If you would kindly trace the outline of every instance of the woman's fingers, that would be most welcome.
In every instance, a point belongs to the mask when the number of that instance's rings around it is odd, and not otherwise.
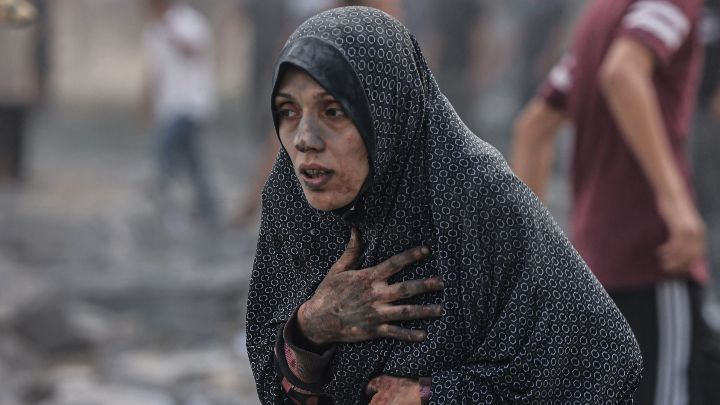
[[[390,301],[395,301],[412,297],[418,295],[441,290],[445,287],[442,279],[438,277],[420,280],[413,280],[389,285],[387,289],[387,299]]]
[[[389,306],[379,311],[379,317],[382,322],[400,321],[432,318],[436,318],[442,316],[443,310],[443,305],[395,305],[393,306]]]
[[[386,279],[398,272],[403,268],[412,263],[424,259],[430,253],[428,247],[416,247],[395,255],[384,261],[373,268],[377,279]]]
[[[360,253],[362,244],[359,232],[356,227],[352,227],[349,241],[344,252],[335,264],[330,269],[329,273],[339,273],[350,269],[355,263]]]
[[[390,383],[389,378],[383,375],[374,378],[370,380],[367,386],[365,392],[367,396],[371,397],[376,394],[380,391],[387,388]]]
[[[418,380],[385,375],[381,375],[370,380],[366,387],[365,393],[370,399],[370,405],[415,405],[421,403],[420,392],[420,386]]]
[[[378,327],[377,330],[378,337],[381,337],[413,342],[419,342],[424,340],[427,336],[426,332],[422,330],[408,329],[400,327],[395,325],[383,324]]]

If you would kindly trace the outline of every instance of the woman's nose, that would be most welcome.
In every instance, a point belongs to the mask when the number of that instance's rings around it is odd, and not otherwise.
[[[295,137],[295,148],[299,151],[303,152],[314,151],[321,151],[324,147],[324,143],[321,136],[319,127],[315,121],[311,118],[307,118],[303,117]]]

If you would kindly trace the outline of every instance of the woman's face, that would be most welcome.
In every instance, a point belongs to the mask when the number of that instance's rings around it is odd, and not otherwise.
[[[290,68],[285,73],[280,83],[274,102],[278,114],[280,139],[292,161],[295,173],[300,181],[305,195],[310,205],[317,209],[327,211],[343,207],[352,202],[359,192],[369,172],[368,154],[364,143],[352,120],[346,115],[340,103],[315,81],[301,70]]]

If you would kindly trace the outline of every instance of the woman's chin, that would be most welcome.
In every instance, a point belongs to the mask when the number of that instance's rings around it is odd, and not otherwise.
[[[347,204],[337,204],[325,201],[314,201],[310,199],[308,199],[308,203],[314,208],[321,211],[331,211],[336,209],[341,208]]]
[[[304,193],[309,205],[318,210],[325,211],[332,211],[343,207],[351,203],[352,199],[350,198],[333,195],[333,193],[325,192],[320,192],[304,190]]]

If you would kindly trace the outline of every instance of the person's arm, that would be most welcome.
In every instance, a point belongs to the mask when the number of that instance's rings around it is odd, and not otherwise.
[[[652,80],[655,64],[655,57],[651,50],[632,39],[619,37],[611,46],[601,67],[598,80],[614,118],[628,146],[637,159],[655,194],[657,206],[669,232],[669,240],[658,249],[662,266],[666,271],[678,273],[685,272],[693,262],[704,253],[704,226],[702,220],[695,207],[682,175],[673,157],[668,135],[663,123],[657,97]]]
[[[555,109],[542,99],[536,98],[529,103],[515,122],[513,139],[511,151],[512,157],[512,167],[517,176],[526,183],[535,194],[542,199],[544,195],[546,185],[551,174],[552,163],[554,158],[554,143],[556,135],[565,120],[564,115]]]

